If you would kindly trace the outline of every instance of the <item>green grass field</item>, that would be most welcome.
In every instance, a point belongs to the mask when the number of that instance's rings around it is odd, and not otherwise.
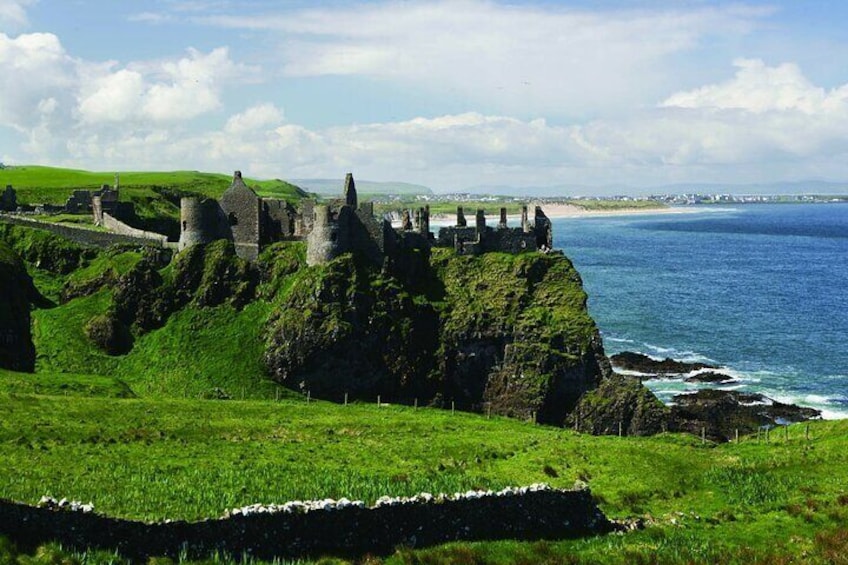
[[[0,168],[0,186],[12,185],[17,191],[18,202],[62,204],[75,189],[97,190],[104,184],[114,185],[115,172],[95,172],[80,170],[28,165]],[[207,173],[192,171],[147,172],[118,171],[122,199],[126,200],[156,196],[154,188],[187,192],[212,197],[219,197],[230,184],[232,177],[227,174]],[[256,189],[261,196],[296,200],[303,194],[297,187],[283,180],[256,180],[245,177],[245,182]]]
[[[748,437],[739,444],[711,445],[691,436],[666,435],[649,438],[594,437],[513,420],[431,409],[365,404],[340,405],[296,399],[273,401],[123,399],[113,383],[74,376],[69,387],[59,388],[58,377],[40,376],[41,390],[14,373],[0,371],[0,473],[1,497],[35,503],[43,494],[93,502],[100,513],[138,519],[217,517],[230,508],[255,502],[344,497],[372,501],[383,495],[410,495],[421,491],[454,493],[472,488],[492,488],[541,482],[568,488],[577,480],[587,481],[605,513],[614,518],[642,518],[649,525],[645,531],[580,541],[533,543],[510,542],[457,544],[393,556],[396,561],[451,562],[466,554],[475,556],[471,562],[515,562],[546,551],[550,561],[621,563],[665,552],[670,561],[704,563],[756,556],[760,559],[816,551],[817,538],[843,530],[848,513],[847,421],[814,423],[807,441],[803,424],[789,427],[789,440],[774,432],[769,445]],[[83,385],[88,382],[100,397],[89,396]]]

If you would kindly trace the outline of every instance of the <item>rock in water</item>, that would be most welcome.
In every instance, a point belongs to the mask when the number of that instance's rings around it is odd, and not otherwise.
[[[820,417],[820,412],[815,409],[777,402],[760,394],[706,389],[690,394],[681,394],[674,397],[671,412],[669,428],[673,431],[681,431],[699,435],[703,430],[707,438],[717,441],[728,441],[734,437],[737,429],[741,435],[755,432],[761,426],[773,426],[788,422],[799,422]]]
[[[686,373],[697,370],[708,369],[716,369],[717,367],[699,362],[691,363],[678,361],[668,358],[661,360],[656,360],[646,355],[632,352],[623,352],[614,355],[610,358],[612,365],[616,368],[652,375],[673,375]]]
[[[0,242],[0,367],[23,372],[33,372],[35,367],[35,350],[32,340],[30,324],[31,320],[30,314],[31,302],[42,300],[26,270],[22,261],[6,243]]]

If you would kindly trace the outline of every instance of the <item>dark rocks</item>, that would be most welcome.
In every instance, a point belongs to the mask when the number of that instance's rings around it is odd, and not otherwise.
[[[4,243],[0,241],[0,367],[23,372],[33,372],[35,367],[35,350],[32,340],[30,311],[32,303],[39,303],[44,301],[34,286],[21,259]]]
[[[728,375],[722,373],[711,371],[703,371],[686,378],[684,382],[694,383],[725,384],[735,382],[734,378]]]
[[[118,318],[112,310],[105,314],[94,316],[86,325],[84,330],[88,338],[102,350],[109,355],[120,355],[128,353],[133,348],[133,337],[128,327],[122,322]]]
[[[760,394],[704,389],[691,394],[682,394],[674,397],[669,422],[669,430],[687,432],[699,435],[704,430],[707,438],[716,441],[728,441],[734,437],[737,429],[740,434],[751,434],[761,427],[820,418],[820,412],[815,409],[780,403]]]
[[[708,369],[717,369],[718,367],[698,362],[690,363],[678,361],[668,358],[659,361],[643,354],[631,352],[623,352],[610,357],[613,367],[620,369],[652,375],[667,375],[682,374],[697,370]]]
[[[572,426],[579,431],[596,435],[652,435],[666,430],[669,416],[669,409],[660,402],[653,393],[638,381],[618,374],[614,374],[602,381],[596,389],[586,393],[568,418],[567,425]]]

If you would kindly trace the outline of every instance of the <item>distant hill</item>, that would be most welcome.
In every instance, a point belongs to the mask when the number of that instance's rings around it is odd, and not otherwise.
[[[402,182],[395,182],[391,181],[385,182],[362,180],[356,179],[355,183],[358,193],[380,195],[390,194],[401,195],[433,195],[433,190],[426,186]],[[327,196],[341,195],[344,183],[343,179],[293,179],[292,182],[308,191]]]

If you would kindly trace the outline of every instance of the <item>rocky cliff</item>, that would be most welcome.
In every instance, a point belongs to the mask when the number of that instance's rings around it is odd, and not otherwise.
[[[0,241],[0,367],[18,371],[33,372],[35,364],[35,349],[33,345],[30,325],[31,321],[30,314],[31,303],[42,300],[35,288],[23,262],[8,245]]]
[[[313,267],[295,281],[269,326],[269,345],[266,361],[273,377],[289,386],[322,398],[340,400],[344,397],[401,402],[421,402],[472,410],[490,409],[495,413],[521,417],[536,415],[541,422],[561,424],[584,392],[595,388],[610,371],[595,324],[589,316],[580,278],[568,259],[560,254],[487,254],[477,257],[459,256],[451,250],[434,249],[429,271],[406,283],[388,273],[369,269],[347,254],[321,267]]]

